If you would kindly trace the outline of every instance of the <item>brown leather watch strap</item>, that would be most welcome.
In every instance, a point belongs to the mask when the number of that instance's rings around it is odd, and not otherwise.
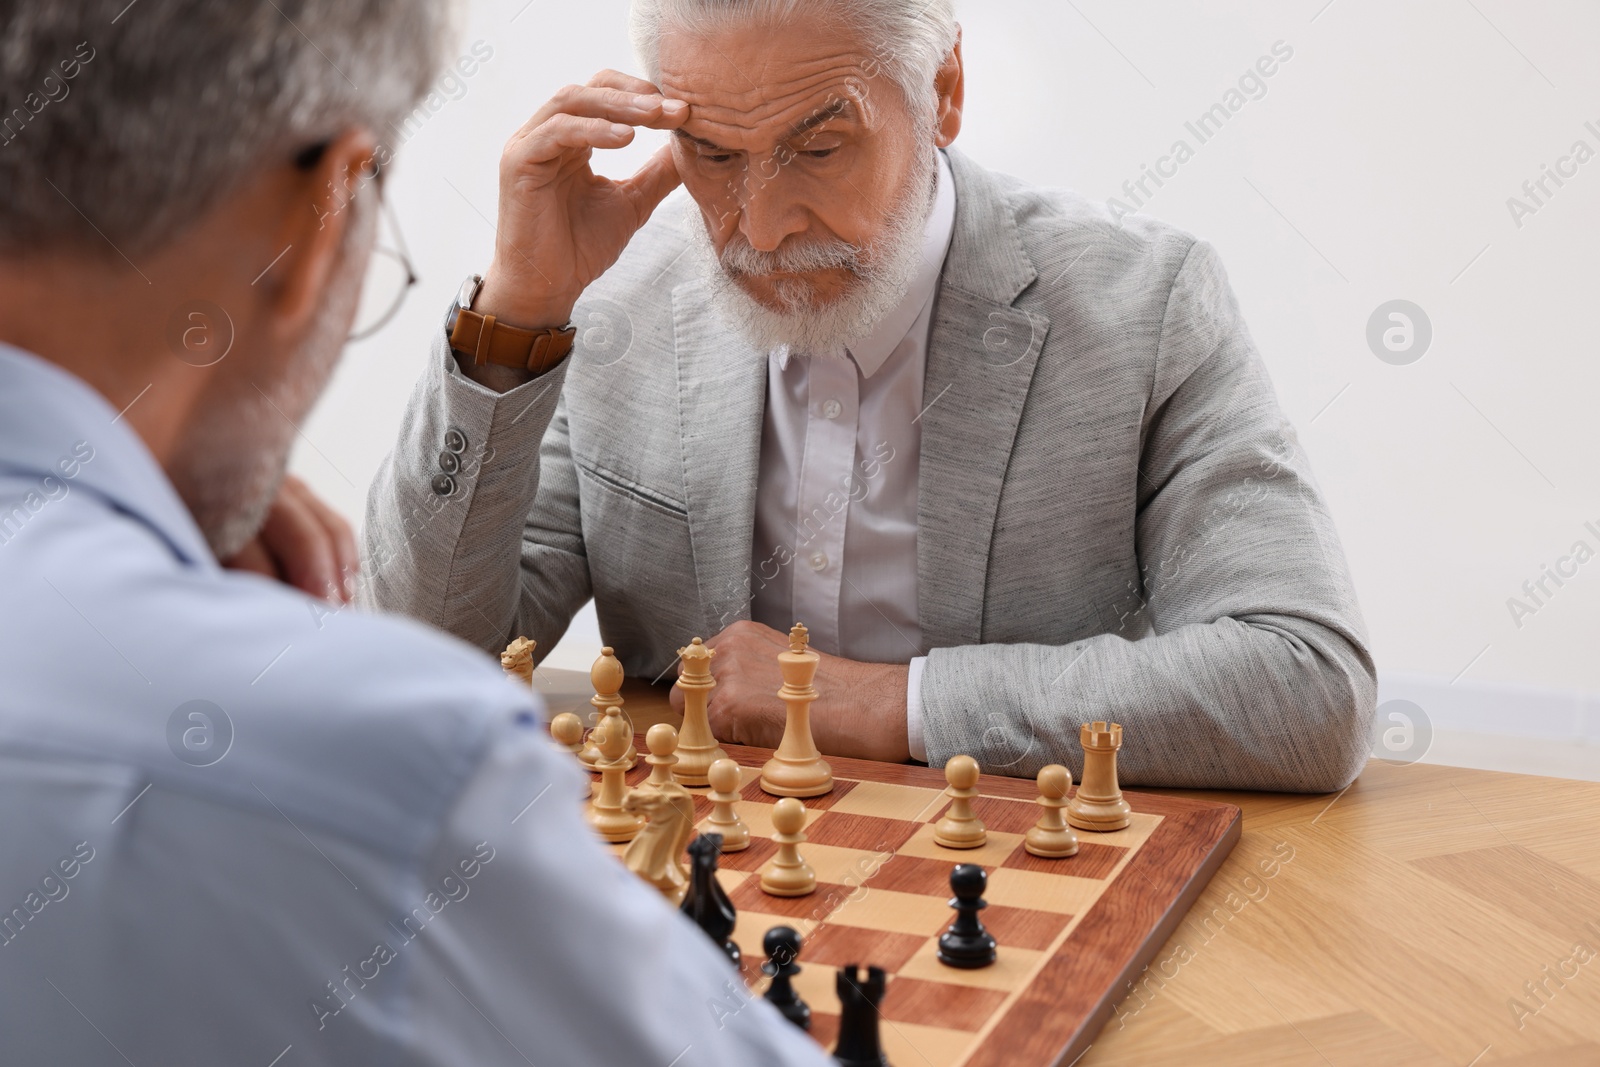
[[[460,307],[449,340],[451,349],[473,359],[476,365],[490,364],[528,370],[536,374],[544,373],[559,363],[573,350],[576,332],[572,326],[534,331],[510,326],[496,320],[493,315],[484,315]]]

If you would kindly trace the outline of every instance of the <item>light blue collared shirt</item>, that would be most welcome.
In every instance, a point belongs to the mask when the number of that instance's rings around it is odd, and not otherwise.
[[[407,620],[336,609],[263,578],[221,570],[159,465],[114,409],[81,381],[38,358],[0,344],[0,811],[0,1059],[7,1063],[118,1064],[661,1064],[826,1064],[822,1053],[761,1000],[751,1001],[719,950],[609,855],[580,819],[583,774],[546,736],[537,705],[476,650]]]

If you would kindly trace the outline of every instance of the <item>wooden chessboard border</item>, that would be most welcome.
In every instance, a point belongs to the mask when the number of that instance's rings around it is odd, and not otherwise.
[[[1165,944],[1241,837],[1241,810],[1234,805],[1125,790],[1124,796],[1135,811],[1163,817],[1089,911],[1077,920],[1072,937],[1058,946],[1012,1004],[985,1028],[991,1033],[1004,1030],[1004,1041],[987,1041],[966,1063],[966,1067],[1007,1067],[1019,1063],[1071,1064],[1093,1043],[1123,992]],[[828,756],[836,778],[942,790],[948,786],[940,769]],[[1033,780],[982,775],[978,783],[980,795],[1032,802],[1038,789]],[[766,749],[724,744],[727,755],[745,768],[760,768],[772,754]],[[1094,834],[1080,831],[1080,840],[1093,843]]]

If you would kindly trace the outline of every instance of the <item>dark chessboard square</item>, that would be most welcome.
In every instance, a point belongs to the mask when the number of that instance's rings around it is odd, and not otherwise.
[[[897,976],[889,984],[880,1010],[885,1020],[967,1031],[978,1031],[1007,999],[1005,992]]]
[[[1079,852],[1074,856],[1055,859],[1036,857],[1020,846],[1002,863],[1002,867],[1093,879],[1107,879],[1129,849],[1123,846],[1101,845],[1084,839],[1089,836],[1087,832],[1079,832]]]
[[[979,916],[983,924],[996,939],[1000,946],[1040,951],[1048,950],[1073,917],[1069,915],[1030,909],[991,904]]]
[[[836,1042],[839,1034],[840,1017],[835,1014],[819,1014],[814,1004],[809,1033],[818,1044],[825,1049],[831,1049]]]
[[[1041,810],[1036,802],[979,796],[972,801],[973,812],[983,823],[987,830],[1006,833],[1023,834],[1034,826],[1038,820]],[[936,822],[943,817],[951,804],[947,801],[940,805],[929,821]]]
[[[835,779],[832,790],[828,793],[813,798],[798,798],[809,812],[829,809],[841,798],[853,789],[856,783],[852,780]],[[776,803],[781,798],[762,789],[760,785],[760,778],[755,778],[742,787],[741,794],[745,800],[771,805]]]
[[[921,824],[914,822],[832,811],[827,811],[806,827],[807,840],[812,843],[838,846],[875,853],[895,852],[914,836]]]
[[[796,919],[808,919],[820,924],[839,906],[849,898],[851,891],[849,887],[819,882],[816,890],[804,896],[794,897],[781,897],[768,894],[760,886],[759,875],[745,880],[728,895],[739,912],[747,911]],[[801,955],[802,964],[813,957],[811,942],[808,938]],[[759,952],[760,946],[756,943],[754,951]]]
[[[951,895],[950,877],[957,860],[946,861],[896,854],[886,862],[865,881],[864,885],[871,888],[935,896],[948,899]]]
[[[752,837],[749,847],[741,851],[720,853],[718,868],[745,871],[758,871],[776,854],[778,846],[770,838]]]
[[[927,943],[929,937],[825,922],[806,940],[800,959],[801,965],[822,965],[837,968],[853,962],[880,967],[891,973],[898,971]]]

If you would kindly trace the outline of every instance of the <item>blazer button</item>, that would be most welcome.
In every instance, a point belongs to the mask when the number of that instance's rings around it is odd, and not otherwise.
[[[439,454],[439,467],[445,474],[453,476],[460,471],[461,463],[458,455],[454,452],[446,451]]]
[[[459,455],[466,451],[468,444],[468,438],[459,430],[451,427],[444,436],[444,447],[446,451]]]
[[[437,496],[446,497],[452,496],[456,489],[456,482],[450,475],[442,473],[432,478],[431,487]]]

